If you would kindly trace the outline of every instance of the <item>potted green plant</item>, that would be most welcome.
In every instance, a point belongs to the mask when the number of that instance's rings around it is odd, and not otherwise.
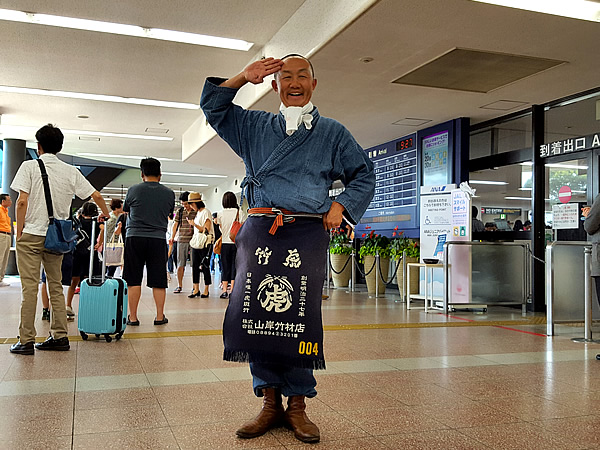
[[[362,237],[365,238],[359,250],[360,261],[364,263],[366,277],[367,289],[369,293],[374,294],[376,287],[376,281],[375,256],[378,254],[380,258],[380,275],[378,294],[384,294],[386,285],[383,280],[388,281],[389,263],[391,254],[390,239],[385,236],[377,234],[372,231],[367,234],[363,234]]]
[[[346,288],[348,287],[351,276],[351,263],[352,246],[347,233],[339,228],[332,230],[330,239],[329,248],[331,269],[331,274],[335,287]]]

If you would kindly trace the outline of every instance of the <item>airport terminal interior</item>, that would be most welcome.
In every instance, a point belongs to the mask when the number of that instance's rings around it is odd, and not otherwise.
[[[583,337],[583,326],[557,326],[557,336],[547,338],[544,314],[522,314],[520,308],[491,307],[486,311],[458,311],[445,315],[438,311],[407,310],[397,291],[389,290],[380,299],[368,295],[363,288],[354,293],[333,288],[322,291],[330,298],[323,301],[324,342],[327,370],[316,372],[318,396],[307,401],[307,413],[322,431],[318,447],[336,449],[434,448],[443,449],[522,448],[583,449],[599,448],[600,361],[595,360],[600,344],[573,343],[572,337]],[[235,429],[255,415],[261,403],[251,392],[251,379],[247,364],[224,362],[221,327],[227,300],[218,298],[219,290],[212,286],[209,299],[192,298],[169,291],[166,304],[167,326],[153,326],[154,305],[149,288],[143,290],[138,327],[128,327],[123,339],[109,343],[92,337],[82,342],[74,322],[69,322],[70,352],[38,352],[33,356],[11,355],[7,345],[0,345],[0,402],[2,449],[56,448],[215,449],[250,448],[289,449],[304,448],[315,444],[301,444],[287,428],[275,429],[258,438],[245,440],[235,437]],[[14,343],[19,318],[20,290],[18,279],[10,277],[11,287],[2,290],[3,314],[0,331],[4,344]],[[37,334],[43,339],[49,327],[38,311]],[[190,287],[189,275],[184,283]]]
[[[198,194],[211,212],[221,212],[224,193],[231,192],[241,201],[243,186],[251,185],[242,160],[212,129],[199,104],[207,77],[234,77],[253,61],[295,53],[309,57],[317,83],[311,100],[321,116],[335,119],[347,129],[375,166],[375,195],[348,239],[330,234],[329,279],[322,290],[325,369],[315,371],[318,396],[307,400],[307,414],[320,428],[319,444],[303,443],[283,426],[251,439],[236,438],[236,430],[260,411],[262,400],[254,396],[249,364],[224,361],[223,322],[229,299],[221,297],[221,272],[216,265],[207,297],[188,297],[192,292],[192,272],[188,262],[181,293],[176,293],[176,274],[171,274],[165,305],[166,324],[154,325],[156,311],[151,290],[143,284],[137,326],[128,326],[121,339],[83,338],[78,329],[79,293],[72,304],[76,319],[68,322],[70,350],[20,355],[8,352],[18,339],[22,295],[15,250],[15,222],[10,232],[11,250],[5,278],[0,280],[0,449],[300,449],[589,449],[600,448],[600,359],[600,312],[590,271],[590,239],[584,228],[585,210],[600,194],[600,57],[600,1],[592,0],[556,2],[495,0],[103,0],[0,0],[0,184],[14,204],[6,210],[13,222],[18,193],[9,188],[22,162],[38,158],[35,131],[49,122],[62,129],[65,138],[60,160],[77,167],[106,201],[125,199],[129,188],[141,182],[139,161],[149,156],[161,161],[161,183],[174,191],[178,211],[182,192]],[[268,76],[258,85],[242,87],[233,101],[245,108],[279,113],[281,99]],[[377,249],[388,256],[367,276],[376,252],[359,253],[375,236],[392,239]],[[35,321],[37,342],[43,342],[51,329],[39,301]],[[337,178],[329,188],[329,200],[343,194],[345,185]],[[335,281],[344,265],[354,278]],[[86,199],[73,199],[73,214]]]

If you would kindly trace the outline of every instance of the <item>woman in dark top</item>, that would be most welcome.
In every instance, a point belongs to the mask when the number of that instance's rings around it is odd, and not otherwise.
[[[68,290],[66,301],[67,318],[73,320],[75,315],[72,308],[72,302],[75,291],[81,280],[85,278],[89,275],[89,268],[90,254],[93,245],[94,250],[98,248],[97,239],[100,231],[97,226],[93,235],[92,228],[93,218],[98,215],[98,209],[94,202],[86,202],[82,207],[82,213],[78,220],[80,225],[78,240],[76,247],[73,253],[73,262],[71,283]],[[93,275],[101,275],[101,265],[99,259],[95,256],[93,260]]]

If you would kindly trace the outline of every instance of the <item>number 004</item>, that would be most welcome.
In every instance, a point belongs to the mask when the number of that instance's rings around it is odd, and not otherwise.
[[[299,346],[299,353],[301,354],[312,355],[310,354],[318,355],[318,343],[315,343],[300,341]]]

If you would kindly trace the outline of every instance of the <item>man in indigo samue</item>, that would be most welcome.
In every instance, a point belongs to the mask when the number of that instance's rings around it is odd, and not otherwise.
[[[263,399],[263,407],[258,416],[241,427],[236,434],[242,438],[253,438],[287,422],[299,440],[306,442],[319,442],[319,428],[306,417],[304,399],[316,396],[313,369],[325,369],[322,343],[321,292],[325,277],[328,230],[341,224],[343,217],[355,224],[364,213],[374,193],[375,179],[372,163],[348,130],[334,120],[322,117],[310,101],[317,83],[311,63],[301,55],[289,55],[280,59],[266,58],[248,65],[244,71],[230,79],[207,78],[201,100],[201,106],[209,123],[243,160],[246,167],[246,176],[242,185],[250,206],[247,219],[237,235],[236,279],[223,324],[224,360],[250,362],[254,393]],[[272,87],[281,99],[280,114],[246,110],[232,103],[237,91],[247,83],[258,84],[274,73]],[[346,190],[333,201],[328,196],[329,188],[335,180],[342,180]],[[282,395],[288,398],[287,411],[283,408]]]

